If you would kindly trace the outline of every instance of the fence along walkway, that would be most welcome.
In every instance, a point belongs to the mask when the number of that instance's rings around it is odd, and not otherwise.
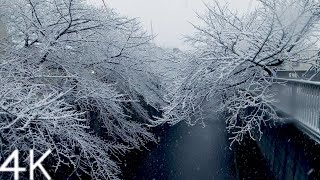
[[[282,111],[291,116],[296,120],[302,129],[304,131],[317,141],[320,142],[320,82],[307,81],[303,80],[296,80],[276,78],[275,81],[280,83],[276,83],[272,88],[279,93],[277,95],[278,102],[274,105]]]

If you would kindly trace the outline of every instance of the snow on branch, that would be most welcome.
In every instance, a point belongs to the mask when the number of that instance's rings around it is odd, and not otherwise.
[[[169,104],[165,109],[164,118],[160,119],[158,123],[168,122],[173,124],[186,120],[190,125],[199,122],[203,123],[203,107],[213,104],[210,108],[218,112],[225,112],[227,128],[231,135],[232,142],[240,142],[244,134],[249,133],[253,139],[255,137],[251,134],[257,130],[261,133],[260,126],[271,119],[279,119],[273,106],[274,98],[274,92],[269,88],[273,83],[273,79],[276,75],[276,71],[286,64],[293,62],[297,63],[301,62],[316,65],[316,60],[318,56],[316,45],[319,41],[318,33],[319,17],[319,2],[312,0],[261,0],[255,10],[244,15],[240,15],[230,10],[228,6],[215,1],[212,5],[208,4],[206,13],[198,16],[202,22],[201,25],[194,25],[196,33],[186,39],[195,49],[188,58],[186,70],[180,72],[182,78],[176,79],[176,85],[173,92],[167,95]]]

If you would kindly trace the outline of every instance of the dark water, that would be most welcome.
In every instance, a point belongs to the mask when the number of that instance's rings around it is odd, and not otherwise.
[[[209,180],[213,179],[218,180],[249,179],[274,179],[269,171],[256,143],[248,139],[240,145],[233,146],[231,151],[229,147],[230,143],[228,139],[228,135],[225,129],[225,125],[223,121],[220,120],[216,121],[208,121],[205,128],[200,125],[189,127],[183,122],[175,126],[168,128],[163,128],[164,131],[158,130],[161,140],[159,144],[151,147],[148,151],[137,152],[131,153],[124,163],[124,168],[123,179],[142,180]]]
[[[229,146],[226,134],[224,132],[224,127],[220,125],[203,128],[199,125],[191,128],[182,123],[170,130],[167,135],[163,137],[160,145],[155,150],[150,152],[144,161],[142,166],[138,169],[136,178],[132,179],[201,179],[234,179],[233,154],[229,149]]]

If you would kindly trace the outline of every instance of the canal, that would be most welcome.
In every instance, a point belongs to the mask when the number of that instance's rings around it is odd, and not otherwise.
[[[138,180],[211,180],[254,179],[274,179],[268,168],[256,142],[246,138],[241,145],[234,145],[230,150],[230,144],[224,122],[219,115],[211,115],[205,126],[199,124],[191,127],[182,122],[174,126],[166,126],[160,127],[156,130],[160,140],[158,144],[152,144],[148,150],[137,151],[130,153],[122,164],[123,170],[122,179]]]

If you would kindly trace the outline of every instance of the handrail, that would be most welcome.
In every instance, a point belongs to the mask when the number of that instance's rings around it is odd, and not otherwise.
[[[313,85],[320,86],[320,82],[313,81],[307,80],[290,79],[280,78],[274,78],[274,80],[285,82],[294,83],[300,83]]]
[[[284,82],[284,84],[280,83],[274,83],[272,88],[277,94],[275,98],[279,101],[273,105],[277,106],[276,107],[287,114],[291,115],[295,120],[304,125],[309,129],[315,132],[320,138],[320,82],[316,82],[305,80],[288,79],[280,78],[274,78],[275,82]]]

